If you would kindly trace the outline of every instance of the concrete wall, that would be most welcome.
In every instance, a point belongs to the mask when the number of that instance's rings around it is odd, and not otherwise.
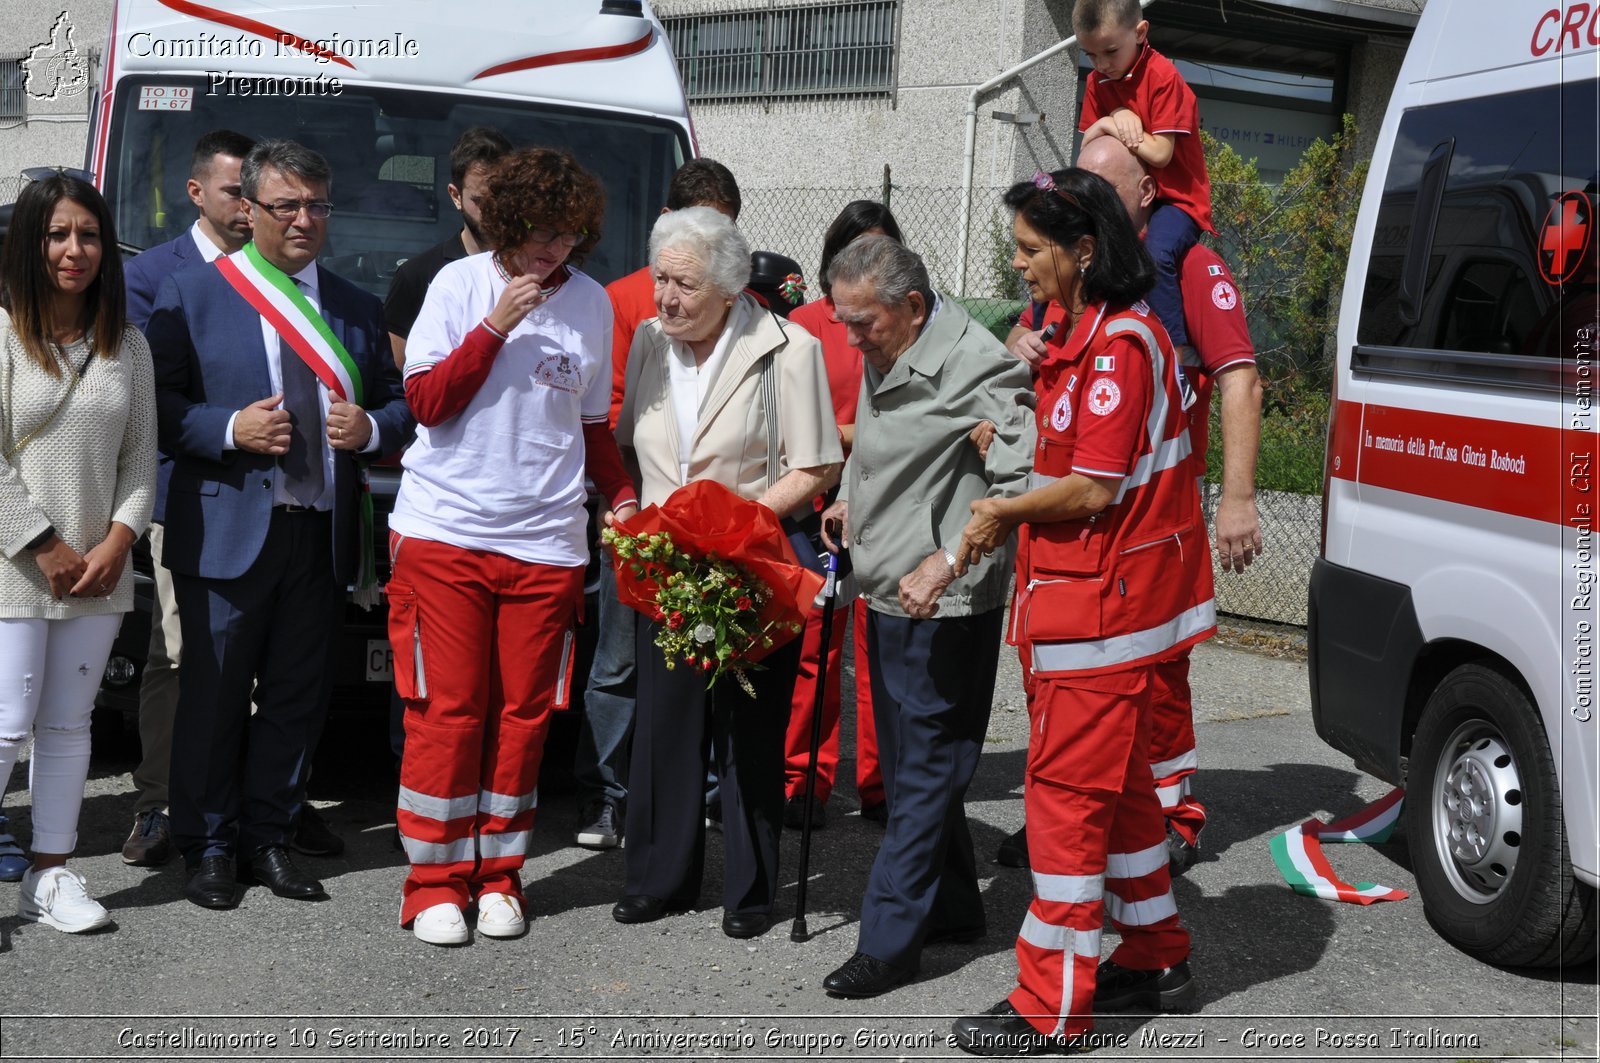
[[[795,188],[878,187],[887,163],[897,185],[944,187],[959,183],[966,101],[973,88],[1025,56],[1056,42],[1066,30],[1070,0],[998,0],[983,4],[921,0],[902,0],[897,94],[894,98],[836,102],[796,100],[767,103],[701,103],[694,110],[701,151],[724,162],[754,184]],[[1025,153],[1065,150],[1076,112],[1075,87],[1064,57],[1038,68],[1023,79],[980,101],[976,150],[978,182],[1007,185],[1024,165],[1018,161],[1024,139],[1040,142]],[[687,15],[742,8],[765,9],[765,2],[711,0],[663,0],[655,6],[661,15]],[[1046,119],[1026,138],[1018,137],[1015,127],[988,117],[991,110],[1044,112]]]
[[[1355,116],[1358,130],[1357,153],[1360,158],[1370,158],[1376,146],[1377,136],[1405,54],[1405,49],[1402,45],[1383,40],[1372,40],[1356,49],[1352,55],[1349,85],[1349,110]]]
[[[91,83],[80,91],[58,92],[54,99],[26,98],[27,115],[23,121],[0,129],[0,201],[10,201],[18,185],[18,173],[23,167],[41,165],[84,166],[89,107],[102,68],[97,64],[90,65]],[[91,55],[104,56],[111,13],[111,0],[53,0],[6,0],[6,16],[0,20],[0,56],[25,53],[52,40],[52,29],[64,14],[71,29],[71,46],[87,61]]]

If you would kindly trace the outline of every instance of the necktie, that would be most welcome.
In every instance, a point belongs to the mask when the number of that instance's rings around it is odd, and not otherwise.
[[[323,494],[324,478],[321,438],[322,432],[321,405],[317,377],[305,360],[280,338],[280,357],[284,398],[283,407],[291,416],[291,434],[288,452],[280,459],[285,491],[300,505],[310,506]]]

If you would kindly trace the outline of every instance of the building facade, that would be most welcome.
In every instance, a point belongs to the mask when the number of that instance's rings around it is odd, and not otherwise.
[[[755,246],[790,254],[813,274],[826,224],[850,198],[888,198],[914,246],[924,252],[941,286],[973,295],[1005,295],[1008,235],[998,195],[1013,181],[1069,163],[1075,154],[1079,95],[1085,68],[1070,47],[1008,78],[1004,75],[1071,35],[1072,0],[658,0],[653,6],[671,38],[693,111],[698,150],[731,166],[747,195],[745,226]],[[1341,113],[1354,113],[1365,145],[1374,136],[1422,0],[1157,0],[1147,8],[1153,44],[1176,61],[1200,97],[1202,125],[1274,176],[1291,168],[1309,142],[1337,130]],[[0,203],[13,198],[25,166],[84,164],[88,126],[111,20],[111,0],[10,0],[11,15],[0,23]]]

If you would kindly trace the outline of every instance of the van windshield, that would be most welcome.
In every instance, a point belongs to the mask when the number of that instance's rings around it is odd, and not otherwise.
[[[333,171],[331,194],[335,209],[321,261],[333,271],[382,297],[401,261],[458,233],[463,222],[448,197],[450,147],[462,131],[477,124],[498,128],[517,146],[565,147],[603,182],[606,198],[604,234],[582,268],[603,284],[642,266],[650,227],[664,204],[668,182],[688,153],[683,131],[666,120],[538,103],[410,89],[382,89],[346,84],[341,95],[293,97],[208,96],[202,77],[157,75],[129,78],[119,83],[102,186],[114,210],[118,236],[123,242],[143,249],[174,238],[189,227],[197,216],[186,191],[193,147],[202,134],[224,127],[257,139],[289,137],[326,156]]]

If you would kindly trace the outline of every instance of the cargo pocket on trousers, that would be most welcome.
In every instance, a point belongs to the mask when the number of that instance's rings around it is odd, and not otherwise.
[[[429,700],[421,613],[415,588],[392,578],[386,588],[389,601],[388,629],[394,660],[394,680],[397,692],[404,702],[424,704]]]

